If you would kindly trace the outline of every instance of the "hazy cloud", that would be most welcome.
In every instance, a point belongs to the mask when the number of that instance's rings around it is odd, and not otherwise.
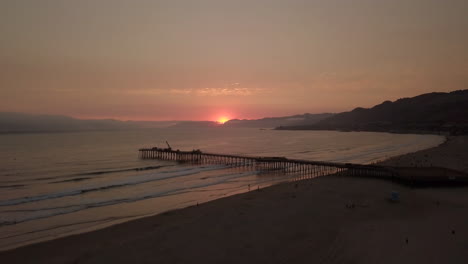
[[[222,88],[214,87],[210,87],[194,89],[135,89],[124,91],[129,94],[144,95],[184,95],[207,96],[250,96],[259,94],[263,93],[267,93],[268,90],[263,88],[253,88],[241,87],[239,83],[234,83]]]

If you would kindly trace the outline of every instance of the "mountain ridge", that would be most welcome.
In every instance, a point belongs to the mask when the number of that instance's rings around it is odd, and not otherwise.
[[[223,126],[230,127],[239,127],[262,128],[272,128],[276,127],[281,126],[293,125],[306,123],[307,124],[314,124],[319,121],[334,115],[335,114],[330,113],[326,113],[316,114],[304,113],[306,114],[299,114],[290,116],[276,117],[267,117],[259,119],[233,119],[226,122]]]
[[[320,121],[312,125],[302,124],[294,126],[280,127],[276,129],[295,130],[328,130],[361,131],[396,132],[422,132],[435,133],[468,134],[468,90],[458,90],[449,93],[438,92],[423,94],[414,97],[406,98],[401,98],[395,101],[385,101],[370,108],[363,108],[359,107],[347,112],[340,113]]]
[[[12,112],[0,112],[0,133],[35,133],[58,132],[100,131],[113,130],[128,130],[142,128],[162,127],[174,124],[174,121],[123,121],[112,119],[79,119],[68,116],[60,115],[31,114]]]

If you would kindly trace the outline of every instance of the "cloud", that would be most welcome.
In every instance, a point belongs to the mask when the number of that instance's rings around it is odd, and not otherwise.
[[[195,90],[195,93],[200,96],[248,96],[256,94],[262,93],[266,90],[265,89],[255,88],[235,87],[215,88],[204,88]]]
[[[144,95],[184,95],[207,96],[249,96],[257,94],[266,93],[268,89],[260,88],[241,87],[239,83],[233,83],[221,88],[219,87],[209,87],[194,89],[136,89],[128,90],[125,92],[129,94]]]
[[[169,92],[171,94],[185,95],[189,95],[192,94],[192,90],[190,89],[170,89]]]

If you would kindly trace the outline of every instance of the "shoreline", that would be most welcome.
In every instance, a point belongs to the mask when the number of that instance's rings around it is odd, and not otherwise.
[[[421,150],[414,152],[396,156],[386,159],[377,163],[379,165],[385,166],[408,167],[439,167],[456,170],[461,172],[468,173],[468,164],[464,161],[468,160],[468,151],[464,151],[468,144],[468,136],[446,136],[446,140],[437,146]]]
[[[468,136],[446,137],[446,141],[435,147],[393,157],[377,163],[377,165],[387,167],[397,174],[391,179],[411,186],[424,187],[457,186],[468,185],[468,165],[466,161],[468,160]]]
[[[180,259],[176,251],[182,249],[187,256],[195,257],[204,252],[200,245],[208,244],[224,253],[208,263],[214,263],[233,256],[223,245],[210,241],[214,238],[222,240],[227,236],[232,236],[242,245],[227,243],[239,251],[255,251],[246,254],[257,260],[274,262],[280,259],[269,259],[258,254],[259,247],[250,243],[245,239],[260,240],[273,250],[280,250],[279,245],[270,243],[272,238],[262,225],[271,220],[277,224],[270,226],[271,231],[299,248],[303,247],[304,239],[313,244],[315,250],[324,253],[334,247],[334,240],[343,238],[343,231],[347,240],[353,239],[348,232],[339,228],[340,232],[333,231],[329,221],[334,222],[336,226],[349,225],[341,221],[352,211],[365,211],[368,207],[377,216],[388,216],[388,212],[377,207],[382,206],[389,210],[394,210],[398,218],[406,219],[409,215],[418,218],[410,209],[422,209],[412,203],[408,204],[404,201],[396,205],[388,202],[389,192],[394,189],[401,190],[402,197],[415,195],[417,202],[427,209],[438,211],[441,200],[447,200],[447,204],[461,204],[456,200],[462,195],[462,206],[468,205],[467,187],[460,187],[455,190],[459,195],[450,194],[454,189],[439,188],[435,190],[436,197],[428,190],[413,189],[396,183],[378,179],[327,176],[298,182],[289,182],[212,201],[202,204],[130,221],[98,230],[60,238],[0,252],[0,260],[13,261],[24,263],[55,263],[107,261],[119,262],[159,260],[172,262]],[[393,157],[379,163],[386,165],[405,165],[407,160],[413,161],[431,153],[431,159],[438,158],[434,153],[445,156],[457,146],[459,150],[468,144],[467,137],[455,137],[433,148]],[[299,256],[297,262],[305,261],[308,250],[303,251],[288,247],[285,252],[288,257]],[[310,207],[323,215],[334,215],[333,219],[323,219],[302,211]],[[468,215],[459,211],[457,207],[449,206],[450,212],[455,214],[457,219],[468,220]],[[376,220],[365,215],[356,218],[354,224],[359,226],[364,222]],[[315,221],[317,226],[324,228],[327,232],[323,233],[318,229],[309,230],[304,224]],[[295,227],[295,221],[301,222],[301,227],[306,229],[305,235]],[[440,214],[435,214],[431,221],[439,221]],[[240,233],[231,233],[229,229],[244,230]],[[346,244],[346,249],[353,251],[355,246]],[[286,235],[296,232],[299,239]],[[196,245],[186,244],[187,240],[193,240]],[[128,259],[127,252],[132,252],[133,259]],[[468,235],[468,231],[457,224],[457,230],[461,228]],[[328,198],[338,199],[333,203],[328,202]],[[466,255],[446,249],[456,255]],[[265,238],[251,237],[257,231],[258,236]],[[197,233],[199,246],[196,238],[190,235]],[[297,214],[298,220],[289,220]],[[278,216],[283,225],[277,225]],[[428,196],[432,202],[425,204]],[[247,261],[237,256],[237,261]],[[220,215],[223,221],[215,221]],[[423,259],[423,251],[417,255]],[[212,233],[213,226],[218,233]],[[154,246],[154,252],[147,251]],[[252,218],[260,221],[249,222]],[[311,196],[318,201],[310,201]],[[287,203],[285,207],[276,205]],[[318,231],[319,236],[313,239]],[[267,207],[272,211],[264,211]],[[347,205],[354,206],[351,210]],[[226,214],[233,218],[226,218]],[[160,240],[161,235],[166,238]]]
[[[417,129],[389,129],[391,128],[383,129],[355,129],[351,128],[347,129],[343,128],[338,128],[324,127],[324,128],[305,126],[289,126],[281,127],[282,126],[273,128],[273,130],[296,131],[327,131],[350,132],[373,132],[380,133],[403,134],[428,135],[434,135],[450,137],[467,136],[467,132],[459,132],[461,133],[453,132],[448,130],[446,131],[434,129],[425,130]]]

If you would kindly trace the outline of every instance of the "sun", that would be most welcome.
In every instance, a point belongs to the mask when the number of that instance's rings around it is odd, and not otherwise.
[[[219,124],[223,124],[228,121],[229,121],[229,118],[223,116],[223,117],[218,118],[217,121]]]

